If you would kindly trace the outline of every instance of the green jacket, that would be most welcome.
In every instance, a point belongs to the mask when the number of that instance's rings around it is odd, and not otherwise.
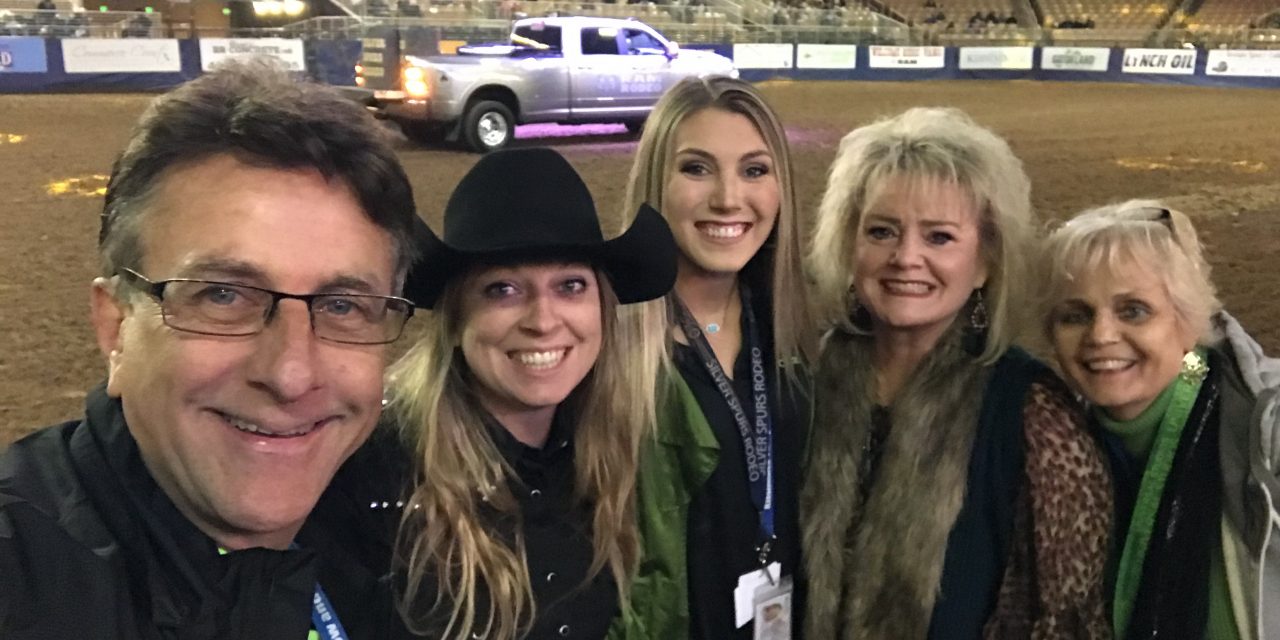
[[[679,640],[688,637],[690,626],[686,546],[688,508],[694,495],[717,467],[720,447],[689,386],[679,374],[672,372],[658,414],[657,433],[642,456],[637,481],[637,511],[642,556],[640,568],[631,588],[630,606],[613,625],[608,636],[612,640]]]

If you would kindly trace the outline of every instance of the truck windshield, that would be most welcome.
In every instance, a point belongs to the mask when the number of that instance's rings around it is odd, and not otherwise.
[[[523,46],[531,46],[531,42],[543,45],[547,48],[559,51],[561,47],[561,28],[557,26],[552,26],[540,24],[527,24],[516,27],[512,39],[512,44]]]

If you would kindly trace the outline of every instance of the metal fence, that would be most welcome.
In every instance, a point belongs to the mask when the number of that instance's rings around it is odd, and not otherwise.
[[[0,36],[29,36],[59,38],[91,37],[96,38],[136,38],[167,37],[167,30],[160,12],[72,11],[0,8]]]
[[[505,39],[514,18],[555,14],[594,15],[638,19],[654,26],[670,38],[681,43],[774,43],[885,44],[956,46],[1124,46],[1280,49],[1280,29],[1251,29],[1243,26],[1182,29],[1045,29],[998,25],[957,32],[938,25],[909,26],[863,7],[828,9],[794,7],[760,0],[714,0],[717,4],[629,4],[583,3],[566,0],[419,0],[411,5],[402,0],[392,9],[386,0],[360,0],[348,16],[311,18],[280,27],[227,29],[224,25],[209,30],[209,35],[241,37],[280,37],[310,39],[358,39],[387,27],[430,27],[446,40],[489,41]],[[130,37],[199,37],[203,31],[188,24],[167,24],[160,13],[66,10],[44,11],[12,7],[15,0],[0,0],[0,36],[77,37],[123,38]]]

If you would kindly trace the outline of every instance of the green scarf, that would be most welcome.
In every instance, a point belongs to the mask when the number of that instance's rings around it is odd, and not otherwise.
[[[1097,417],[1102,427],[1119,438],[1128,453],[1138,459],[1145,461],[1149,455],[1161,422],[1171,403],[1177,386],[1175,378],[1140,415],[1131,420],[1122,421],[1113,419],[1102,412],[1097,412]]]
[[[1113,612],[1113,623],[1117,638],[1125,638],[1141,582],[1144,563],[1166,481],[1172,467],[1183,429],[1198,396],[1206,370],[1207,356],[1203,350],[1198,349],[1185,357],[1183,371],[1171,385],[1171,397],[1157,430],[1135,503],[1118,569]]]

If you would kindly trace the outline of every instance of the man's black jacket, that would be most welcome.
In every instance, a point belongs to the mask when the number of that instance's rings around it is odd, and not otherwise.
[[[126,639],[130,640],[181,639],[305,640],[310,628],[314,585],[319,581],[351,638],[361,640],[389,637],[397,627],[389,585],[385,536],[368,530],[369,514],[358,512],[370,504],[360,475],[367,469],[344,467],[297,538],[297,550],[252,549],[220,556],[215,542],[186,520],[150,476],[126,427],[120,404],[98,387],[87,398],[85,419],[48,428],[17,442],[0,457],[0,638],[7,640]]]

